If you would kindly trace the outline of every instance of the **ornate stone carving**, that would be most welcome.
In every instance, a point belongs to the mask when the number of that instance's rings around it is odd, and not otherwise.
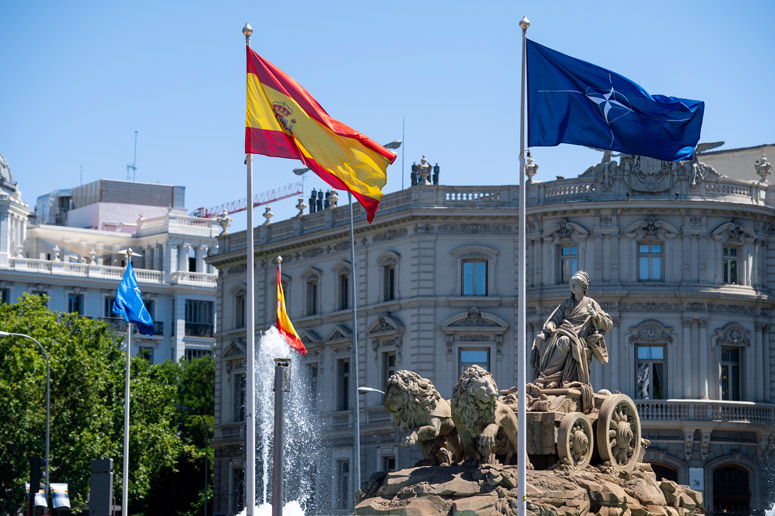
[[[733,219],[732,221],[721,225],[713,231],[711,233],[712,238],[718,241],[725,241],[736,242],[740,244],[749,243],[756,239],[756,235],[753,229],[738,220]]]
[[[669,190],[674,185],[674,176],[672,172],[670,162],[666,162],[652,158],[640,156],[627,156],[623,155],[619,165],[624,171],[624,178],[630,189],[636,192],[655,193],[663,192]]]
[[[408,228],[399,228],[397,229],[393,229],[383,232],[374,235],[373,240],[374,242],[378,242],[387,241],[402,237],[408,234]]]
[[[751,341],[751,332],[738,323],[732,322],[719,329],[715,330],[714,335],[715,344],[722,346],[735,346],[748,347]]]
[[[701,435],[701,441],[700,454],[702,460],[707,460],[710,444],[711,434],[712,430],[706,429],[707,430],[702,430]]]
[[[554,242],[561,240],[584,240],[589,236],[589,231],[580,225],[563,218],[559,221],[549,226],[541,235],[542,239]]]
[[[691,460],[693,452],[694,434],[694,429],[689,430],[684,430],[684,448],[685,458],[687,461]]]
[[[624,235],[631,239],[635,239],[654,238],[662,240],[675,238],[680,232],[676,227],[666,221],[660,220],[653,216],[648,217],[630,224],[624,231]]]
[[[673,342],[672,329],[664,326],[659,322],[655,320],[647,320],[632,328],[628,331],[630,344],[669,344]]]

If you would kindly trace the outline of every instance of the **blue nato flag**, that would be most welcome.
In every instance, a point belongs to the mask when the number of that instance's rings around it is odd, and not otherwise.
[[[670,161],[691,159],[699,139],[704,110],[704,102],[660,95],[651,95],[631,80],[598,66],[569,56],[529,40],[527,44],[528,130],[528,146],[553,146],[563,143],[582,145]]]
[[[119,285],[113,307],[113,313],[122,314],[126,322],[136,324],[139,332],[145,335],[153,335],[155,331],[153,321],[143,302],[140,290],[130,261],[126,268],[123,278]]]

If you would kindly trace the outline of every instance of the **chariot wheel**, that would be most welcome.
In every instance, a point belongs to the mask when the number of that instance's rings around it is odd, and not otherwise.
[[[628,396],[621,394],[614,394],[607,398],[600,408],[596,428],[598,453],[603,461],[609,461],[614,468],[628,471],[632,469],[640,457],[641,445],[641,425],[636,406]]]
[[[557,443],[557,452],[560,460],[567,459],[571,466],[579,469],[583,468],[589,464],[594,450],[594,438],[592,424],[585,414],[578,412],[574,412],[565,415],[562,419],[559,428]]]

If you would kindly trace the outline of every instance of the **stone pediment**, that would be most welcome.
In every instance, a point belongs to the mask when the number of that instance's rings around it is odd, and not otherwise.
[[[318,333],[311,329],[299,329],[298,334],[305,346],[314,346],[319,345],[322,341],[322,339]]]
[[[347,342],[352,341],[352,331],[346,326],[342,324],[337,324],[329,333],[325,340],[326,343],[330,344],[342,342]]]
[[[374,338],[399,334],[400,335],[404,333],[405,329],[404,325],[398,320],[386,314],[381,314],[375,322],[368,330],[368,336]]]
[[[623,232],[626,237],[632,239],[656,238],[661,240],[674,238],[679,234],[679,230],[671,224],[665,221],[657,219],[652,215],[644,219],[639,220],[629,225]]]
[[[713,231],[711,233],[711,237],[718,241],[725,241],[743,243],[750,243],[756,239],[756,235],[752,229],[748,226],[738,221],[735,220],[721,225]]]
[[[541,234],[541,238],[545,240],[550,240],[554,242],[561,240],[585,240],[589,234],[589,231],[580,225],[569,221],[567,219],[563,219],[553,224],[549,225],[547,229]]]
[[[481,311],[478,307],[473,306],[466,312],[459,313],[445,320],[441,325],[442,332],[449,336],[454,334],[467,333],[488,334],[499,336],[502,340],[502,335],[507,331],[509,326],[507,322],[496,315]]]
[[[225,347],[224,353],[223,351],[222,356],[223,360],[232,360],[236,358],[241,359],[245,359],[246,351],[244,343],[233,340]]]

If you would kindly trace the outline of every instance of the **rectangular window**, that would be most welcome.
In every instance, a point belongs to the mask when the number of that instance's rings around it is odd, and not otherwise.
[[[140,346],[138,350],[138,355],[146,359],[149,363],[154,364],[154,348],[149,346]]]
[[[461,348],[459,351],[459,365],[458,374],[461,374],[464,370],[473,365],[477,365],[488,371],[490,370],[489,355],[489,349],[485,348]]]
[[[339,509],[346,509],[350,508],[351,504],[349,497],[350,473],[350,460],[337,460],[337,502]]]
[[[636,374],[636,397],[639,399],[666,399],[665,378],[664,374],[666,370],[665,355],[665,347],[656,345],[654,346],[638,345],[636,351],[637,355]]]
[[[212,355],[212,351],[205,349],[196,349],[187,348],[185,351],[185,360],[191,360],[203,357],[204,356],[208,356]]]
[[[112,310],[114,301],[114,297],[105,297],[103,304],[103,313],[104,317],[109,318],[116,317]]]
[[[738,284],[738,248],[734,246],[724,246],[723,251],[723,281],[727,284]]]
[[[382,267],[383,285],[383,301],[390,301],[395,299],[395,274],[396,270],[394,264],[390,264]]]
[[[395,456],[392,455],[388,456],[382,456],[382,471],[387,472],[394,471],[396,467],[396,461]]]
[[[318,400],[318,363],[314,362],[306,364],[307,380],[308,378],[310,392],[312,393],[313,400]],[[315,404],[313,406],[317,408],[318,404]]]
[[[236,328],[241,328],[245,327],[246,321],[246,297],[243,293],[236,296],[235,303],[235,319],[234,323]]]
[[[231,477],[231,514],[236,514],[244,509],[245,505],[245,476],[243,468],[233,468]]]
[[[661,243],[640,243],[638,249],[638,259],[639,281],[662,281],[662,265],[663,247]]]
[[[396,352],[394,351],[382,353],[382,384],[383,388],[387,385],[387,381],[396,371]]]
[[[47,292],[43,291],[32,291],[31,294],[43,298],[43,304],[46,308],[48,305],[48,296]]]
[[[350,304],[349,300],[350,298],[350,286],[349,275],[343,274],[339,276],[339,309],[341,310],[349,308]]]
[[[311,280],[306,283],[306,315],[314,315],[318,313],[318,284],[317,280]]]
[[[0,302],[4,304],[10,304],[10,289],[6,288],[2,288],[4,289],[0,289]]]
[[[578,247],[575,245],[568,245],[560,247],[560,256],[561,282],[565,283],[569,282],[571,277],[578,271]]]
[[[462,291],[462,295],[471,296],[487,296],[487,261],[479,259],[472,259],[462,261],[462,283],[463,287]]]
[[[336,409],[341,411],[350,409],[350,364],[349,359],[339,359],[337,362],[337,379],[338,383],[337,388],[337,398]]]
[[[232,400],[233,404],[232,410],[233,422],[240,422],[244,421],[245,417],[246,393],[246,376],[243,374],[238,374],[233,377],[233,396]]]
[[[83,314],[83,294],[68,293],[68,313],[74,313]]]
[[[144,301],[144,304],[146,309],[151,317],[151,319],[155,321],[155,300],[146,300],[148,301]]]
[[[185,335],[197,337],[213,337],[213,305],[212,301],[191,300],[185,300]]]
[[[721,369],[721,378],[722,400],[741,400],[740,377],[740,348],[736,347],[722,346]]]

